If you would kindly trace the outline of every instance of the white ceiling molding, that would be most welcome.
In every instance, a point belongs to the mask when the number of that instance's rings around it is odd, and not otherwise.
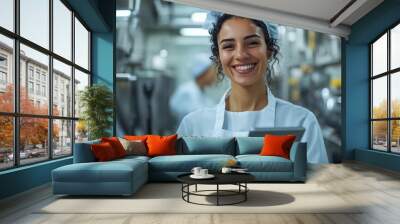
[[[363,5],[367,3],[369,1],[367,0],[357,0],[346,9],[337,17],[330,23],[331,27],[335,27],[339,25],[339,24],[343,22],[348,18]]]
[[[322,1],[316,4],[316,1],[308,0],[303,1],[297,0],[293,2],[283,0],[281,4],[277,1],[272,1],[269,5],[269,1],[258,1],[259,5],[255,4],[251,2],[231,0],[165,0],[188,5],[199,8],[233,14],[251,18],[264,20],[275,23],[324,33],[331,34],[347,38],[351,31],[350,26],[360,18],[382,2],[384,0],[357,0],[340,14],[330,22],[328,18],[334,17],[332,10],[332,3],[338,9],[344,8],[351,1],[339,0],[335,1],[329,0],[330,6]],[[285,11],[285,7],[281,6],[286,4],[292,4],[301,5],[301,7],[292,7]],[[294,8],[298,8],[299,12],[295,12]],[[310,13],[315,12],[314,14]]]
[[[369,12],[383,2],[385,0],[368,0],[367,2],[360,7],[342,22],[344,24],[348,24],[352,25]]]
[[[330,27],[329,21],[326,21],[309,17],[297,15],[291,13],[270,9],[262,8],[244,4],[233,2],[229,2],[221,0],[167,0],[169,1],[184,4],[209,10],[212,10],[232,14],[239,15],[245,17],[257,19],[266,20],[270,22],[306,29],[318,32],[326,33],[336,35],[343,37],[347,37],[350,33],[350,29],[348,26],[340,25],[336,27]]]

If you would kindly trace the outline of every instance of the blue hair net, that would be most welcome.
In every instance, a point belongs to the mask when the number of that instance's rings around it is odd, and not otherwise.
[[[223,13],[218,12],[214,11],[210,11],[207,15],[206,21],[203,24],[203,28],[209,30],[212,26],[217,20],[219,16],[223,15]],[[268,30],[267,31],[270,37],[276,40],[277,38],[278,40],[278,26],[277,24],[273,24],[265,21],[264,22],[266,25]]]

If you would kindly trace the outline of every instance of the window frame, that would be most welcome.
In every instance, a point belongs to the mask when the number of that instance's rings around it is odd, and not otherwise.
[[[14,19],[14,32],[0,26],[0,35],[13,39],[13,50],[12,54],[13,60],[11,71],[14,79],[14,108],[13,112],[4,112],[0,111],[0,115],[5,117],[10,116],[13,120],[13,149],[14,157],[13,166],[10,167],[0,168],[0,172],[21,167],[45,162],[51,160],[73,156],[75,139],[75,126],[80,117],[75,117],[75,108],[72,107],[70,116],[53,115],[53,58],[71,67],[71,92],[72,94],[71,105],[74,105],[76,96],[74,87],[75,77],[75,68],[89,76],[89,81],[88,86],[92,85],[92,66],[91,56],[92,42],[91,44],[92,31],[80,16],[72,8],[65,0],[59,0],[67,9],[71,11],[71,16],[70,20],[71,24],[71,59],[67,59],[53,51],[53,31],[54,33],[53,24],[54,19],[53,16],[53,0],[48,0],[49,6],[49,50],[25,38],[20,35],[20,0],[13,0]],[[45,88],[48,93],[44,92],[48,97],[48,111],[46,115],[21,113],[20,110],[20,58],[20,43],[48,56],[49,61],[48,66],[48,81]],[[48,123],[47,149],[48,153],[47,158],[36,162],[21,164],[20,157],[20,118],[46,118]],[[71,121],[71,154],[60,156],[54,156],[53,138],[53,122],[57,120]],[[74,21],[75,17],[81,23],[88,32],[88,70],[75,63],[75,28]],[[40,72],[38,82],[36,82],[36,69],[33,70],[33,84],[39,83],[42,88],[42,81],[41,76],[42,72]],[[29,67],[27,63],[26,81],[30,81]]]
[[[400,117],[392,117],[391,104],[391,83],[392,75],[394,75],[400,71],[400,67],[391,69],[391,30],[397,26],[400,25],[400,21],[397,21],[380,34],[368,44],[369,50],[369,79],[369,117],[369,149],[375,151],[389,153],[398,155],[400,152],[392,152],[392,146],[391,125],[392,121],[399,121]],[[386,118],[373,118],[373,82],[374,80],[382,77],[386,77],[387,95],[387,104],[386,106],[387,114]],[[373,72],[373,44],[385,35],[387,33],[387,64],[386,71],[382,73],[374,75]],[[372,125],[374,121],[386,121],[387,134],[386,144],[387,146],[385,151],[374,148],[373,137],[373,125]]]

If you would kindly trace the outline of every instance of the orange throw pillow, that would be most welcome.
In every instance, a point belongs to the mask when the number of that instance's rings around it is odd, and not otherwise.
[[[126,155],[126,151],[122,145],[117,137],[103,137],[101,140],[101,142],[106,142],[110,143],[114,151],[117,158],[125,157]]]
[[[155,157],[153,156],[170,155],[175,155],[176,153],[176,144],[177,136],[176,134],[174,135],[168,136],[148,135],[146,142],[147,142],[148,150],[148,156]]]
[[[262,149],[260,153],[260,155],[265,156],[278,156],[283,157],[287,159],[290,159],[290,150],[293,143],[296,137],[295,135],[265,135],[264,138],[264,144]]]
[[[104,161],[109,161],[117,158],[117,157],[113,148],[111,144],[107,142],[103,142],[98,144],[93,144],[91,145],[91,149],[97,161],[103,162]]]
[[[131,141],[135,141],[139,140],[143,142],[146,142],[147,137],[148,137],[147,135],[139,136],[126,135],[125,134],[124,139]]]

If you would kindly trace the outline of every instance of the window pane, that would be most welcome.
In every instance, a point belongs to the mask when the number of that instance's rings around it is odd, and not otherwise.
[[[381,150],[383,151],[387,151],[387,121],[373,121],[372,124],[372,133],[373,145],[373,149]]]
[[[71,41],[72,35],[72,23],[71,25],[72,12],[59,0],[53,0],[53,18],[54,16],[53,25],[53,51],[58,54],[70,60],[71,60],[71,51],[72,45]]]
[[[13,148],[13,118],[9,116],[0,116],[0,166],[0,170],[3,169],[7,168],[12,167],[14,163]]]
[[[89,84],[89,75],[80,71],[81,70],[75,69],[75,117],[80,117],[81,112],[80,101],[80,97],[81,91],[83,91]]]
[[[89,69],[89,33],[86,29],[80,22],[76,17],[75,19],[75,63],[86,69]]]
[[[83,142],[88,140],[88,131],[86,123],[82,120],[79,120],[75,122],[75,143],[79,142]]]
[[[48,49],[49,41],[49,0],[34,0],[36,1],[28,0],[20,0],[20,32],[22,36],[31,41],[43,47]]]
[[[67,117],[72,117],[72,77],[71,72],[72,74],[71,66],[65,64],[59,61],[54,59],[53,62],[53,115]]]
[[[49,96],[48,91],[48,56],[33,49],[21,44],[21,48],[20,79],[21,84],[20,93],[20,107],[21,113],[30,114],[34,114],[47,115],[48,113]]]
[[[400,24],[391,30],[391,69],[394,69],[400,67]]]
[[[396,73],[391,75],[391,116],[394,117],[400,118],[400,92],[399,88],[400,84],[400,72],[398,72]]]
[[[14,31],[13,24],[14,11],[13,0],[1,0],[0,3],[0,26],[7,29],[11,31]]]
[[[372,67],[373,65],[373,75],[376,75],[387,71],[387,34],[385,34],[374,43],[372,47],[373,47],[373,57],[372,55],[373,62]]]
[[[400,120],[395,120],[391,121],[391,151],[393,152],[400,153]]]
[[[14,112],[14,84],[13,61],[13,40],[2,35],[0,35],[0,112]]]
[[[43,160],[49,159],[48,148],[48,119],[39,118],[21,117],[20,120],[20,164],[25,164],[37,162]]]
[[[373,80],[373,90],[372,88],[373,94],[373,118],[387,118],[387,77],[385,76]]]
[[[58,157],[72,154],[72,121],[70,120],[53,120],[53,157]]]

